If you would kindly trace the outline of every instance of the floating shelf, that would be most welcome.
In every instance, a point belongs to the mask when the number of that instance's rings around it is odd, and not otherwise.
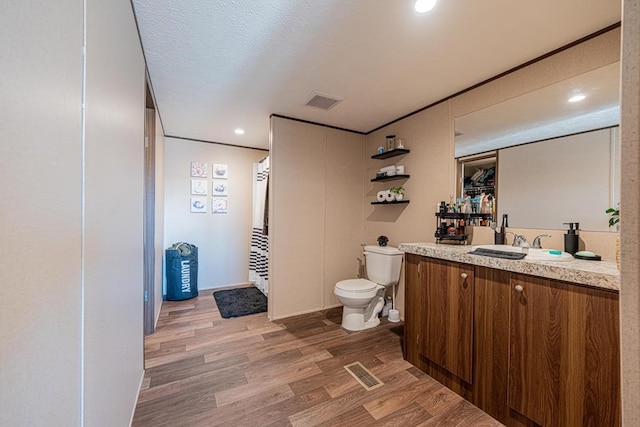
[[[391,181],[395,180],[406,179],[410,177],[410,175],[401,174],[403,175],[384,176],[386,177],[375,178],[371,179],[371,182],[380,182]]]
[[[381,202],[375,201],[377,202],[371,202],[372,205],[379,205],[398,204],[407,204],[411,201],[407,200],[402,200],[400,201],[393,201],[389,202],[383,201],[385,202]]]
[[[410,152],[410,150],[406,149],[395,149],[393,150],[387,151],[380,154],[377,154],[370,157],[373,159],[385,159],[406,154]]]

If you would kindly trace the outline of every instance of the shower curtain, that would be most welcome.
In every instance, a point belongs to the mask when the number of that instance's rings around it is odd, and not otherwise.
[[[253,200],[253,217],[249,272],[249,281],[253,283],[264,295],[268,295],[268,190],[269,156],[258,163],[254,163]]]

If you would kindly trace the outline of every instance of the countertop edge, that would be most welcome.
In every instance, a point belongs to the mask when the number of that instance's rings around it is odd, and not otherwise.
[[[558,280],[604,290],[619,292],[620,288],[620,275],[615,263],[603,261],[593,261],[577,260],[559,263],[535,261],[502,259],[468,254],[469,251],[473,250],[473,246],[439,244],[417,242],[419,243],[400,243],[398,247],[403,252],[418,255],[507,271]]]

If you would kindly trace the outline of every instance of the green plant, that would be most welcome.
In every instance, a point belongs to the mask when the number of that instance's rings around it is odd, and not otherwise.
[[[613,227],[614,226],[620,222],[620,209],[618,204],[618,207],[614,208],[610,208],[605,211],[605,213],[609,214],[609,227]]]
[[[403,194],[404,190],[405,189],[401,186],[399,187],[391,187],[389,191],[394,194]]]

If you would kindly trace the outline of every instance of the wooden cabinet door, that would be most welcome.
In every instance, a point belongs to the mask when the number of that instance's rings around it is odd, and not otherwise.
[[[422,297],[421,293],[422,289],[422,285],[419,273],[421,261],[423,257],[412,254],[406,254],[405,259],[405,292],[404,335],[404,345],[405,359],[416,366],[420,367],[419,350],[419,346],[421,331],[420,327],[421,323]]]
[[[617,294],[544,279],[512,274],[511,278],[508,401],[509,406],[542,426],[618,426],[620,422],[619,337],[618,302]]]
[[[423,307],[422,314],[423,322],[422,326],[424,339],[421,345],[421,353],[430,360],[468,383],[472,383],[473,341],[473,330],[474,270],[472,266],[436,259],[429,259],[422,264],[420,271],[423,283]]]

